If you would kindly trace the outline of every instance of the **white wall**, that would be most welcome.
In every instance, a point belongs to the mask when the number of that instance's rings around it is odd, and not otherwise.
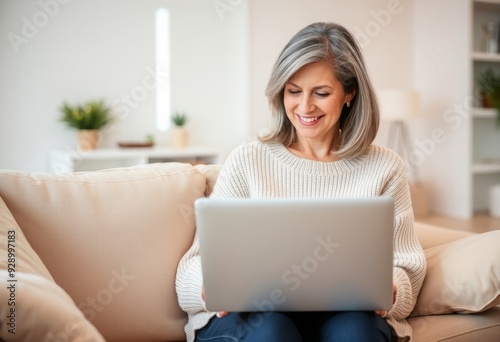
[[[421,0],[415,3],[415,34],[414,41],[417,46],[415,64],[415,82],[422,94],[422,118],[419,123],[416,139],[416,145],[422,172],[429,194],[430,206],[435,213],[460,218],[470,218],[472,214],[472,180],[470,172],[471,140],[471,122],[468,114],[472,92],[470,87],[471,79],[470,47],[470,28],[471,20],[469,8],[472,2],[465,0],[442,0],[438,2],[429,0]],[[444,17],[448,22],[442,22]]]
[[[123,105],[122,95],[132,96],[154,65],[153,36],[154,10],[161,5],[171,9],[172,25],[172,87],[173,109],[186,111],[190,116],[189,126],[193,145],[210,145],[219,149],[223,157],[238,144],[255,137],[259,130],[269,125],[270,116],[264,92],[270,70],[279,52],[295,32],[313,21],[335,21],[352,30],[361,39],[367,65],[375,87],[411,87],[413,80],[412,4],[410,0],[317,0],[313,2],[302,0],[231,0],[143,0],[39,0],[0,0],[0,70],[0,168],[34,171],[48,170],[47,153],[54,147],[72,148],[76,145],[75,132],[67,129],[58,120],[58,107],[63,100],[77,102],[96,97],[104,97],[115,104]],[[105,135],[104,147],[114,146],[119,140],[138,140],[155,130],[155,93],[150,90],[127,115],[121,117],[117,125]],[[9,32],[21,35],[25,17],[31,22],[44,11],[40,4],[59,4],[59,8],[27,43],[20,45],[17,54],[6,37]],[[158,142],[165,137],[157,134]]]
[[[154,47],[154,14],[157,7],[164,6],[171,11],[172,89],[172,109],[187,112],[192,145],[211,145],[225,154],[246,136],[247,98],[247,16],[246,2],[221,17],[210,0],[145,0],[141,1],[101,0],[0,0],[0,133],[0,168],[33,171],[48,171],[47,155],[50,149],[57,147],[71,149],[76,145],[75,132],[64,127],[58,120],[58,108],[63,100],[76,103],[101,96],[121,111],[115,126],[104,134],[103,147],[116,146],[116,142],[122,140],[143,140],[146,134],[155,133],[159,142],[165,141],[165,134],[156,131],[155,110],[155,91],[144,87],[145,78],[150,83],[150,70],[155,70]],[[20,36],[24,43],[12,45],[8,34]]]

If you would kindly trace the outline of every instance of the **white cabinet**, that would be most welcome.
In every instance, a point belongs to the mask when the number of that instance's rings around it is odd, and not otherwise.
[[[495,110],[481,108],[476,79],[478,73],[490,67],[495,68],[500,74],[500,54],[486,52],[485,31],[484,26],[488,23],[500,24],[500,0],[420,0],[414,2],[415,20],[414,40],[415,44],[415,84],[422,95],[423,119],[420,123],[417,134],[421,146],[426,146],[426,160],[421,164],[423,178],[430,191],[431,202],[430,207],[436,213],[456,217],[469,218],[479,211],[484,212],[488,210],[489,202],[489,191],[492,186],[500,183],[500,131],[495,124]],[[440,141],[432,140],[433,132],[439,132]]]
[[[91,151],[83,151],[56,149],[50,152],[49,160],[51,172],[57,173],[61,173],[83,171],[90,171],[111,168],[132,166],[158,162],[186,162],[194,164],[212,164],[218,162],[218,152],[210,148],[198,147],[189,147],[180,149],[170,148],[130,148],[108,149],[98,149]]]

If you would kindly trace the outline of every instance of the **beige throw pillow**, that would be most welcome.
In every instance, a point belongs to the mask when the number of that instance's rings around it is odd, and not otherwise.
[[[97,331],[87,320],[65,291],[55,284],[49,272],[37,254],[32,248],[2,198],[0,200],[0,340],[11,341],[105,341]]]
[[[2,285],[0,289],[0,340],[9,341],[61,341],[84,342],[104,342],[104,339],[94,326],[90,323],[76,306],[67,293],[52,281],[38,275],[20,272],[16,272],[15,282],[4,283],[3,279],[10,279],[8,270],[0,270],[0,277]],[[14,303],[16,305],[8,305]]]
[[[471,313],[484,311],[500,303],[500,230],[473,235],[442,245],[425,250],[427,262],[427,273],[412,316],[417,316],[455,313]]]
[[[0,198],[0,242],[0,267],[1,270],[7,270],[9,266],[9,247],[14,248],[10,251],[14,254],[10,258],[15,265],[15,271],[36,274],[51,280],[53,281],[53,279],[49,272],[37,254],[26,239],[22,231],[1,197]]]

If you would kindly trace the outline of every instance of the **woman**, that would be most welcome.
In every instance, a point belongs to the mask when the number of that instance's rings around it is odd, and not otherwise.
[[[405,320],[414,307],[425,273],[425,258],[413,231],[413,212],[402,160],[392,151],[372,144],[378,130],[379,114],[376,98],[366,71],[360,49],[351,34],[344,27],[331,23],[315,23],[299,31],[284,48],[274,66],[266,91],[275,120],[275,129],[269,135],[235,149],[225,162],[211,196],[221,198],[254,197],[365,197],[387,195],[395,200],[394,237],[393,307],[390,311],[364,312],[336,312],[256,313],[248,314],[207,312],[204,307],[201,269],[197,239],[178,265],[177,285],[180,306],[188,313],[189,319],[185,329],[189,341],[390,341],[392,333],[401,338],[411,336],[411,329]],[[249,324],[251,319],[262,323],[256,326]]]

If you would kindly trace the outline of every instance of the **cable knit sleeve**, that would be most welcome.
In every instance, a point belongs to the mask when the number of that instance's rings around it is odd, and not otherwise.
[[[204,310],[204,307],[201,295],[202,284],[201,265],[199,254],[199,248],[198,239],[196,234],[192,245],[188,251],[181,260],[178,267],[176,281],[176,289],[178,294],[180,307],[186,312],[193,314]]]
[[[408,183],[405,176],[403,163],[399,158],[385,187],[384,194],[392,196],[395,202],[394,235],[394,240],[393,244],[394,252],[394,259],[393,280],[397,288],[397,294],[395,302],[388,316],[388,323],[397,331],[399,336],[411,336],[411,331],[407,331],[411,327],[405,322],[405,318],[409,316],[414,307],[426,273],[426,260],[421,246],[417,239],[414,229],[414,220],[410,193]]]
[[[176,276],[176,290],[180,307],[184,311],[188,314],[190,322],[185,330],[188,341],[194,341],[194,331],[204,326],[206,323],[215,313],[207,311],[202,298],[202,289],[203,283],[201,261],[199,250],[198,234],[196,231],[192,246],[181,259],[178,266]],[[246,194],[244,178],[241,177],[241,170],[233,167],[238,165],[238,159],[233,152],[227,160],[222,168],[212,194],[211,197],[242,197]]]
[[[194,314],[205,310],[204,304],[201,297],[202,287],[202,277],[201,262],[199,254],[199,248],[198,235],[197,231],[192,245],[186,254],[182,258],[178,267],[177,274],[176,285],[181,308],[187,313]],[[247,193],[245,180],[237,166],[239,165],[236,149],[227,159],[221,170],[213,191],[211,197],[223,198],[246,197]]]

